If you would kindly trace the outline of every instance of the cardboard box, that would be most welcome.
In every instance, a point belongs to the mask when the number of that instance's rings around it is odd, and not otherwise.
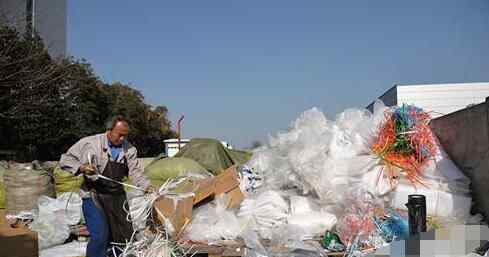
[[[220,195],[231,191],[237,187],[239,188],[240,183],[239,180],[235,166],[232,166],[217,176],[215,178],[215,195]]]
[[[239,187],[237,187],[231,191],[227,193],[227,202],[226,207],[229,209],[237,208],[244,199],[244,195],[241,191]]]
[[[5,226],[6,223],[7,225],[6,212],[4,209],[0,209],[0,227]]]
[[[26,228],[12,228],[6,220],[4,211],[0,211],[0,256],[4,256],[7,257],[7,255],[2,255],[8,253],[8,257],[38,257],[38,242],[37,233],[31,231]]]
[[[173,228],[171,234],[174,239],[178,239],[181,234],[183,229],[189,224],[192,218],[192,212],[193,206],[207,199],[225,194],[227,198],[227,208],[235,208],[243,201],[244,196],[239,187],[239,180],[235,165],[223,171],[220,175],[215,177],[196,181],[190,179],[178,186],[177,193],[193,193],[193,196],[183,197],[178,197],[162,196],[154,203],[154,207],[158,223],[163,224],[168,224],[165,222],[170,222]]]
[[[162,196],[154,203],[154,207],[156,214],[157,219],[159,224],[168,225],[168,222],[170,222],[173,229],[170,231],[173,238],[178,236],[180,232],[190,221],[192,217],[193,201],[193,196],[178,198],[172,197]]]
[[[215,185],[216,181],[215,178],[207,178],[209,179],[205,179],[198,182],[193,191],[195,195],[194,198],[194,204],[195,204],[199,203],[215,194]]]

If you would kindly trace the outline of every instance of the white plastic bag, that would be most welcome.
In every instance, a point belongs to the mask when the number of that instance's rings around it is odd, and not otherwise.
[[[455,216],[465,218],[470,216],[470,212],[472,200],[469,195],[459,194],[447,192],[440,189],[440,185],[434,181],[424,181],[429,183],[431,187],[427,188],[422,186],[415,187],[406,181],[402,180],[394,192],[392,200],[392,205],[394,208],[398,208],[402,210],[407,210],[406,204],[408,199],[408,195],[413,194],[420,194],[425,195],[426,201],[427,215],[434,216],[448,217]]]
[[[78,225],[82,217],[82,200],[78,193],[74,192],[64,193],[58,196],[56,200],[56,206],[58,210],[63,210],[66,216],[66,221],[68,225]]]
[[[309,198],[302,196],[298,196],[294,195],[289,197],[290,205],[290,211],[291,215],[308,213],[311,212],[315,210],[319,210],[319,206]]]
[[[470,179],[462,173],[462,172],[453,162],[448,156],[439,143],[437,152],[432,161],[429,161],[425,167],[423,174],[423,177],[427,179],[428,183],[433,182],[443,188],[441,190],[454,193],[465,194],[470,194]]]
[[[70,230],[65,210],[61,208],[59,208],[60,204],[57,200],[46,196],[41,196],[38,201],[38,209],[35,215],[34,221],[30,224],[29,228],[38,233],[38,237],[39,249],[44,249],[53,246],[61,244],[70,236]]]
[[[242,202],[238,213],[238,217],[248,219],[253,219],[257,225],[270,228],[276,225],[285,223],[288,213],[289,206],[279,193],[275,191],[266,191],[257,196],[256,199],[250,198],[246,199]]]

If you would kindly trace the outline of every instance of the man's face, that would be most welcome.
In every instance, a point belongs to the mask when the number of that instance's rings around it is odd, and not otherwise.
[[[117,122],[113,129],[108,131],[108,138],[113,145],[121,145],[127,136],[129,132],[129,127],[127,123],[125,122]]]

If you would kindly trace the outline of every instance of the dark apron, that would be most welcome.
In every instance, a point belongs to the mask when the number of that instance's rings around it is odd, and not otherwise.
[[[105,215],[106,220],[109,227],[111,236],[110,241],[117,243],[125,243],[130,240],[133,233],[133,228],[132,223],[127,220],[128,213],[124,209],[129,210],[126,195],[123,186],[114,182],[99,178],[94,181],[87,179],[84,180],[89,191],[92,192],[92,198],[97,206],[102,210]],[[120,182],[127,176],[129,171],[126,158],[123,159],[123,163],[119,163],[111,160],[110,155],[108,162],[102,174],[107,177]]]

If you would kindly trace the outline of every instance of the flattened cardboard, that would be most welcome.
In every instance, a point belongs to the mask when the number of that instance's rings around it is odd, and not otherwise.
[[[165,224],[165,219],[169,221],[172,225],[174,229],[172,236],[178,235],[183,227],[191,220],[192,216],[193,201],[193,197],[191,196],[183,198],[173,198],[162,196],[154,203],[154,207],[159,211],[156,211],[158,221],[162,224]]]
[[[230,191],[237,187],[239,187],[239,180],[235,166],[232,166],[217,176],[215,178],[216,182],[215,183],[215,194],[216,196]]]
[[[12,228],[7,222],[5,216],[5,211],[0,212],[0,248],[2,253],[8,253],[8,257],[38,257],[38,242],[37,233],[31,231],[26,228]]]
[[[199,181],[195,187],[193,192],[195,193],[194,200],[194,204],[200,203],[202,201],[215,194],[215,178],[209,178]]]
[[[172,237],[178,237],[187,224],[189,223],[192,217],[192,210],[194,205],[202,202],[210,197],[227,194],[227,208],[235,208],[243,201],[244,196],[239,187],[239,180],[235,166],[232,166],[215,177],[197,181],[189,181],[179,187],[178,192],[183,193],[193,192],[195,196],[191,196],[183,198],[172,198],[165,196],[160,197],[155,203],[154,206],[158,211],[156,211],[158,223],[165,224],[165,219],[171,222],[174,229]]]
[[[227,203],[226,205],[227,209],[232,209],[238,207],[244,199],[245,196],[244,195],[241,191],[239,187],[236,187],[236,188],[227,193]]]

